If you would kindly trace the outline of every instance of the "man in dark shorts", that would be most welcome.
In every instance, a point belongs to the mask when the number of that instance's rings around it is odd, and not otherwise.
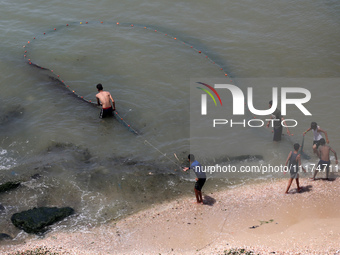
[[[97,104],[102,106],[101,112],[100,114],[100,118],[103,118],[112,116],[115,109],[115,102],[112,97],[109,91],[104,91],[103,88],[102,84],[97,84],[96,89],[97,87],[98,92],[97,96],[96,94]],[[112,106],[111,104],[112,101]]]
[[[312,179],[315,180],[316,174],[320,171],[324,170],[325,166],[326,168],[326,179],[328,180],[329,171],[330,163],[330,152],[331,150],[334,154],[336,160],[336,164],[338,164],[338,160],[336,152],[330,147],[331,146],[326,145],[326,142],[324,138],[321,138],[320,140],[320,144],[317,151],[316,151],[318,156],[320,159],[316,168]]]
[[[325,135],[327,144],[329,144],[329,140],[328,137],[327,132],[319,127],[316,122],[312,122],[311,125],[311,127],[306,130],[303,134],[305,137],[305,134],[311,130],[313,131],[314,138],[313,141],[313,152],[317,154],[317,150],[320,145],[320,142],[322,138],[323,138],[321,133],[325,133],[323,134]]]
[[[282,117],[281,112],[277,107],[270,118],[275,120],[272,121],[273,123],[273,133],[274,131],[273,141],[281,141],[282,132],[283,126],[282,127],[282,122],[284,122],[284,118]],[[269,103],[269,108],[273,107],[272,106],[272,99]],[[267,123],[267,127],[269,127],[271,121],[270,121]],[[287,128],[287,133],[290,134],[288,127]]]
[[[203,186],[204,186],[206,180],[206,176],[205,172],[201,171],[203,170],[201,165],[200,164],[195,158],[193,154],[189,154],[188,157],[189,163],[191,163],[190,167],[187,167],[183,169],[183,171],[187,171],[190,169],[191,169],[195,172],[196,176],[196,181],[194,189],[196,198],[198,204],[203,204],[202,193],[201,191]]]

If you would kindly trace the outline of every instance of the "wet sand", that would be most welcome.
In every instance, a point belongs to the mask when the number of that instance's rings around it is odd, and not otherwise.
[[[299,183],[303,188],[301,192],[297,193],[295,181],[288,194],[284,194],[288,180],[286,179],[242,186],[215,193],[204,194],[204,205],[195,204],[194,195],[173,201],[155,205],[148,209],[111,223],[98,227],[79,232],[58,232],[48,233],[43,239],[33,236],[25,244],[13,245],[4,242],[0,247],[1,254],[44,246],[62,254],[224,254],[224,251],[234,248],[245,248],[260,254],[340,254],[340,178],[331,181],[321,180],[313,181],[304,177]]]

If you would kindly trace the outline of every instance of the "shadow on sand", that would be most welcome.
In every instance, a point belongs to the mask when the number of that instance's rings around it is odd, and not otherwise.
[[[288,193],[293,194],[300,193],[304,193],[312,191],[312,187],[313,187],[312,185],[308,185],[307,186],[303,186],[299,187],[301,188],[299,192],[297,191],[299,190],[295,189]]]
[[[216,202],[217,201],[213,198],[209,196],[205,195],[203,201],[204,205],[206,205],[213,206]]]

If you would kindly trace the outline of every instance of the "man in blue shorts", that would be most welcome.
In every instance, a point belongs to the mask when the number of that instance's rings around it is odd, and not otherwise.
[[[196,181],[194,189],[196,198],[198,204],[203,204],[202,193],[201,191],[203,186],[204,185],[206,180],[206,176],[205,172],[201,171],[203,170],[201,165],[200,164],[196,159],[195,161],[195,157],[193,154],[189,154],[188,157],[189,163],[191,163],[190,167],[187,167],[183,169],[183,171],[187,171],[190,169],[191,169],[195,172],[196,176]]]
[[[316,168],[312,179],[315,180],[316,174],[320,171],[324,170],[325,166],[326,168],[326,179],[328,180],[329,171],[330,163],[330,152],[331,150],[334,154],[336,160],[336,164],[338,164],[337,154],[336,153],[330,146],[326,145],[326,142],[324,138],[322,138],[318,141],[320,141],[320,144],[317,151],[316,151],[318,156],[320,159]]]

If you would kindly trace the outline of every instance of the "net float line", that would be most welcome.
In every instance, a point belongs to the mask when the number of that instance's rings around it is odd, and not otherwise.
[[[24,50],[24,58],[27,62],[30,65],[40,69],[50,71],[52,74],[51,79],[56,81],[65,87],[77,97],[84,101],[93,105],[97,106],[96,102],[93,102],[92,100],[80,95],[73,89],[63,80],[59,74],[55,74],[53,70],[42,66],[33,61],[29,56],[28,52],[30,44],[37,40],[44,37],[48,34],[57,32],[61,30],[76,26],[85,26],[89,24],[104,24],[103,21],[98,22],[90,22],[86,21],[84,22],[73,22],[69,24],[58,26],[60,27],[55,27],[44,32],[35,37],[30,41],[29,41],[23,46]],[[206,54],[201,50],[190,44],[178,38],[167,33],[161,32],[156,29],[138,24],[137,25],[129,23],[109,22],[104,23],[107,24],[118,27],[129,27],[132,29],[140,29],[154,32],[162,35],[172,40],[175,40],[190,48],[194,51],[199,54],[212,64],[218,67],[225,77],[230,78],[227,73],[223,70],[222,66],[218,64],[214,61]],[[128,124],[119,113],[115,109],[114,113],[114,117],[122,124],[129,129],[129,131],[133,133],[138,135],[139,133]],[[233,81],[230,79],[231,83]]]
[[[138,24],[137,25],[129,23],[109,22],[105,22],[105,24],[107,24],[118,27],[129,27],[133,29],[139,29],[151,31],[163,35],[168,38],[172,40],[175,40],[190,48],[197,53],[201,55],[206,59],[212,64],[217,66],[223,74],[223,76],[230,78],[228,74],[224,70],[222,66],[217,63],[213,60],[206,54],[200,49],[197,48],[191,44],[184,41],[175,36],[173,36],[167,33],[165,33],[153,28],[150,26],[146,26]],[[61,30],[67,28],[79,25],[100,24],[104,24],[104,22],[103,21],[99,22],[91,22],[85,21],[87,22],[75,22],[57,27],[56,27],[45,32],[35,37],[33,37],[33,41],[28,41],[23,47],[25,51],[24,52],[24,59],[28,61],[29,64],[33,64],[32,60],[29,58],[28,53],[28,46],[34,41],[41,38],[50,33],[56,32]],[[38,66],[39,66],[35,61],[34,63]],[[40,66],[42,69],[46,67],[42,67]],[[231,78],[229,82],[232,82]],[[47,68],[46,68],[47,70],[51,70]]]

